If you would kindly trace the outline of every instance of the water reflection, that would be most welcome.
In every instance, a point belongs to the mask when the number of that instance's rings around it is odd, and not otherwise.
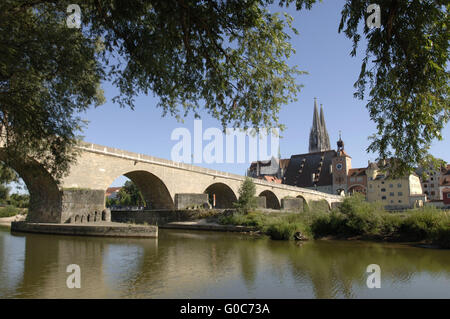
[[[10,234],[8,229],[0,228],[0,297],[5,298],[224,298],[415,298],[450,298],[450,252],[446,250],[421,249],[402,245],[390,245],[374,243],[323,241],[308,242],[300,246],[292,242],[281,242],[255,238],[238,234],[160,230],[160,239],[131,239],[59,236],[30,234]],[[70,264],[78,264],[81,268],[81,289],[67,289],[66,284],[67,274],[66,267]],[[366,284],[368,264],[378,264],[381,268],[381,289],[367,289]]]

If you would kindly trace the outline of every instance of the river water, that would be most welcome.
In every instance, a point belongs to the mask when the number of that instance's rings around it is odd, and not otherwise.
[[[400,244],[391,244],[348,241],[310,241],[300,245],[294,242],[278,241],[241,234],[229,233],[185,231],[159,229],[159,239],[130,239],[62,236],[35,234],[11,234],[8,228],[0,227],[0,298],[450,298],[450,250],[426,249]],[[381,270],[381,287],[369,289],[366,283],[368,277],[367,268],[369,264],[378,264]],[[66,272],[69,264],[79,265],[81,273],[81,288],[68,289],[66,282],[71,273]]]

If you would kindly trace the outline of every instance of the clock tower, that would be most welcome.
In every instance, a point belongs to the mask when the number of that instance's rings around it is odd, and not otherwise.
[[[347,194],[347,179],[348,173],[351,168],[351,158],[344,150],[344,143],[341,138],[341,134],[339,131],[339,139],[337,142],[337,147],[336,156],[332,160],[332,169],[333,191],[334,194],[339,194],[343,191]]]

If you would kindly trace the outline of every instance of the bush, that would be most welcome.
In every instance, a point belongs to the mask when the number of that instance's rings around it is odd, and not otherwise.
[[[247,213],[252,209],[256,208],[257,204],[255,194],[256,196],[256,188],[251,178],[247,177],[246,177],[239,189],[239,198],[238,200],[234,205],[239,211],[243,213]]]
[[[14,216],[21,213],[21,210],[18,208],[11,206],[8,206],[0,208],[0,218],[3,217],[9,217]]]
[[[414,211],[404,220],[404,221],[399,230],[406,235],[410,240],[422,240],[426,239],[435,238],[438,234],[441,229],[445,228],[446,220],[446,214],[432,207],[429,207]],[[448,215],[447,218],[448,221]]]
[[[278,223],[269,225],[266,231],[266,234],[270,236],[271,239],[278,240],[290,240],[294,238],[294,234],[298,231],[302,231],[303,225],[299,223],[280,222],[282,223]]]

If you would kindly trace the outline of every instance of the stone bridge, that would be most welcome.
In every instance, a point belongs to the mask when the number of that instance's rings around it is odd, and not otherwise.
[[[40,222],[63,223],[96,221],[107,218],[108,212],[105,208],[105,192],[115,179],[122,175],[126,176],[136,184],[142,193],[147,203],[151,203],[151,207],[155,209],[177,209],[177,202],[181,197],[186,205],[190,198],[196,199],[196,194],[202,194],[215,195],[216,203],[216,208],[231,208],[232,204],[238,197],[238,189],[246,177],[135,153],[89,143],[82,142],[76,147],[81,151],[77,161],[70,167],[69,174],[60,181],[59,185],[37,162],[17,163],[12,165],[25,182],[30,193],[30,206],[28,218],[29,222]],[[330,207],[335,203],[342,201],[342,197],[312,190],[254,179],[257,195],[265,197],[267,208],[280,209],[282,199],[286,197],[301,198],[307,205],[313,201],[325,200]]]

